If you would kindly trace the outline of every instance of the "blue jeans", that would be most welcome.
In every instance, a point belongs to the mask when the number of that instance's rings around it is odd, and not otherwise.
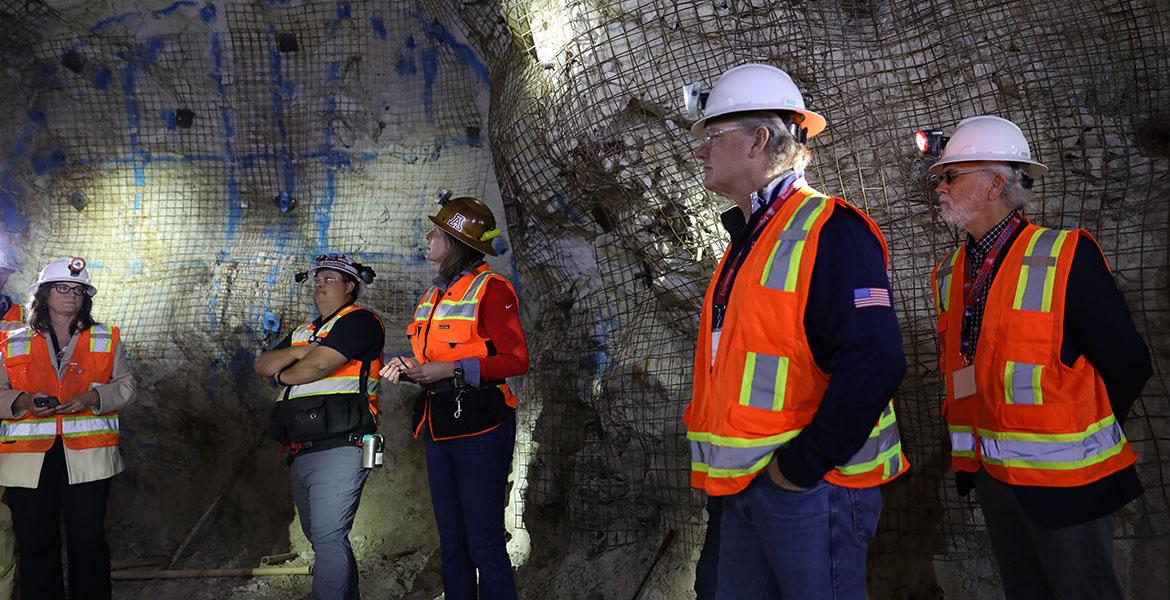
[[[314,600],[357,600],[360,596],[358,570],[348,537],[359,505],[361,493],[370,470],[361,468],[361,447],[345,446],[296,456],[292,464],[292,496],[298,510],[303,532],[311,543],[316,555],[313,570],[312,592]]]
[[[724,498],[719,555],[717,600],[779,599],[788,600],[864,600],[866,596],[866,559],[868,544],[876,531],[882,503],[880,490],[875,487],[859,489],[844,488],[822,481],[804,492],[792,492],[777,487],[765,473],[760,473],[744,491]]]
[[[510,468],[515,440],[515,420],[513,416],[488,433],[436,442],[427,436],[426,457],[432,502],[441,544],[444,593],[447,600],[515,600],[517,595],[512,567],[506,548],[504,521],[507,479]]]

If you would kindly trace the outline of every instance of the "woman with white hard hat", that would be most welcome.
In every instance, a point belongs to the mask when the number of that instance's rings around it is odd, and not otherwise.
[[[416,400],[413,423],[415,435],[424,437],[432,502],[442,547],[442,577],[447,600],[516,599],[517,593],[505,539],[504,518],[507,482],[515,440],[517,399],[504,379],[524,374],[528,368],[528,349],[520,322],[517,296],[511,284],[484,262],[484,255],[497,256],[502,248],[494,215],[484,203],[468,196],[450,200],[446,190],[439,190],[439,214],[429,217],[435,226],[426,235],[425,259],[438,264],[438,275],[420,301],[406,330],[414,355],[391,358],[381,373],[391,383],[408,380],[422,384],[423,392]]]
[[[119,328],[97,323],[91,314],[96,291],[83,258],[66,258],[48,263],[30,288],[25,327],[11,331],[3,345],[3,368],[0,373],[0,485],[7,487],[7,502],[12,511],[20,563],[19,572],[22,598],[65,599],[61,560],[61,521],[64,517],[71,597],[111,598],[110,555],[104,532],[104,520],[112,477],[125,468],[119,452],[119,411],[134,400],[137,388],[122,348]]]

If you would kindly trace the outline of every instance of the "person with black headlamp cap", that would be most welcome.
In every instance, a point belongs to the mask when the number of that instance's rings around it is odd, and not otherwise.
[[[358,570],[348,538],[358,508],[361,494],[369,471],[362,467],[362,436],[376,432],[378,415],[377,374],[381,367],[384,331],[380,317],[355,303],[375,277],[374,271],[343,254],[333,253],[317,257],[316,263],[308,272],[297,274],[297,282],[309,281],[314,287],[313,300],[319,316],[311,322],[300,326],[273,348],[261,354],[255,362],[256,373],[271,378],[280,390],[269,423],[270,433],[287,451],[292,473],[292,493],[304,532],[315,552],[312,591],[314,600],[359,598]]]
[[[528,350],[519,318],[517,295],[509,282],[486,265],[484,255],[498,256],[500,231],[488,206],[473,197],[449,199],[442,189],[436,198],[442,205],[438,215],[429,217],[436,226],[427,233],[426,259],[439,264],[439,273],[420,301],[406,330],[415,356],[390,358],[381,375],[394,383],[407,378],[424,386],[414,410],[414,433],[424,435],[431,496],[442,547],[442,576],[446,600],[511,599],[518,597],[505,540],[504,515],[507,481],[515,440],[517,399],[504,379],[524,374],[528,368]]]

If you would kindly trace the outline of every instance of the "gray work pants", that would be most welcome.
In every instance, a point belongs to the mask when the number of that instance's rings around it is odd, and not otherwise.
[[[361,467],[361,447],[347,446],[299,455],[292,463],[292,496],[297,507],[303,532],[312,544],[316,557],[313,569],[312,593],[314,600],[357,600],[360,596],[357,566],[348,537],[359,505],[361,493],[369,471]]]
[[[975,487],[979,502],[985,517],[1007,600],[1122,600],[1123,596],[1114,570],[1113,531],[1112,515],[1067,527],[1052,529],[1039,525],[1023,512],[1010,486],[992,477],[982,470],[975,475]]]

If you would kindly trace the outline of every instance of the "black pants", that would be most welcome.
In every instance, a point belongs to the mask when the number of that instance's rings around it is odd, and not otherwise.
[[[110,554],[104,532],[104,521],[111,478],[69,486],[62,439],[57,437],[51,449],[46,452],[37,489],[8,487],[6,500],[13,514],[13,527],[17,543],[21,597],[30,600],[63,600],[65,596],[60,555],[61,547],[60,520],[64,516],[69,574],[69,599],[74,600],[111,599]]]

